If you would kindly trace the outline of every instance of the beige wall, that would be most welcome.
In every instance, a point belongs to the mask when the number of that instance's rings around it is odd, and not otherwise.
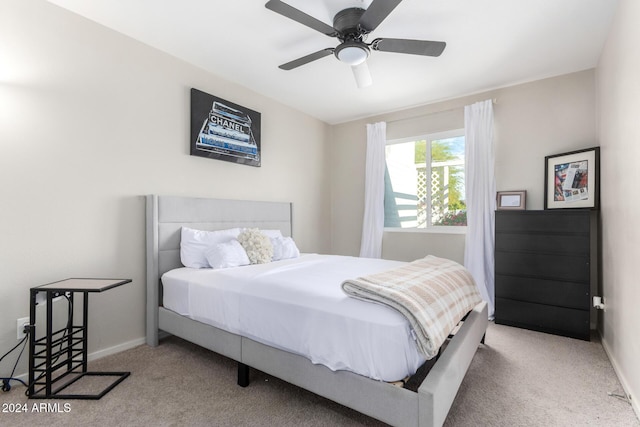
[[[640,52],[636,43],[640,38],[640,2],[633,0],[620,0],[616,16],[597,69],[599,131],[601,143],[603,250],[603,273],[602,294],[606,300],[601,331],[603,343],[623,385],[630,396],[636,413],[640,417],[640,332],[640,286],[637,267],[640,244],[640,229],[637,224],[640,210],[640,200],[638,186],[640,170],[634,162],[640,155]]]
[[[484,99],[495,99],[494,112],[495,125],[496,181],[498,191],[513,190],[527,190],[527,209],[542,209],[544,205],[544,156],[598,145],[595,122],[595,79],[593,69],[510,87],[471,96],[333,126],[330,149],[332,208],[332,252],[347,255],[358,255],[360,246],[364,198],[364,178],[366,143],[366,124],[381,121],[388,122],[387,138],[392,139],[464,127],[464,106]],[[452,258],[462,262],[464,255],[464,235],[399,232],[385,232],[383,240],[383,257],[402,260],[411,260],[430,254]]]
[[[144,335],[144,201],[141,196],[149,193],[294,202],[294,236],[302,251],[329,252],[329,186],[325,178],[327,124],[194,67],[41,0],[2,0],[0,19],[0,302],[0,355],[16,344],[16,319],[29,314],[29,287],[69,277],[121,277],[134,279],[132,284],[91,297],[89,351],[93,353],[139,341]],[[262,113],[262,167],[258,168],[189,156],[189,93],[191,86]],[[17,371],[26,372],[25,363]]]

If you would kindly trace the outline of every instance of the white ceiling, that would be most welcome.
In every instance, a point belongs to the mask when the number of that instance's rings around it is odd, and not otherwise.
[[[374,85],[361,89],[357,88],[350,67],[329,56],[290,71],[279,70],[278,65],[324,48],[337,46],[339,41],[266,9],[262,0],[48,0],[56,4],[218,75],[332,124],[534,80],[596,67],[618,0],[404,0],[369,37],[369,41],[379,37],[423,39],[448,42],[444,53],[438,58],[373,51],[368,62]],[[331,25],[335,13],[347,7],[367,7],[372,0],[284,0],[291,5]]]

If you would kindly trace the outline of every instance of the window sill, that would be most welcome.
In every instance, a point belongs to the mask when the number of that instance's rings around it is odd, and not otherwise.
[[[412,233],[442,234],[466,234],[467,226],[452,226],[448,227],[444,226],[439,227],[423,228],[401,228],[385,227],[384,232]]]

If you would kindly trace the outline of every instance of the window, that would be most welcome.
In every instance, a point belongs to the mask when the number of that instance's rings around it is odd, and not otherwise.
[[[385,187],[385,227],[394,228],[416,228],[421,229],[466,226],[465,181],[465,171],[464,158],[465,148],[464,129],[405,139],[387,141],[385,152],[386,160]]]

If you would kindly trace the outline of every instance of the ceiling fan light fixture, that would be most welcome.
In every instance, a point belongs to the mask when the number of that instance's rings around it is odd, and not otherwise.
[[[358,65],[364,62],[368,58],[370,50],[365,44],[350,42],[345,42],[338,46],[335,50],[335,56],[342,62],[352,66]]]

